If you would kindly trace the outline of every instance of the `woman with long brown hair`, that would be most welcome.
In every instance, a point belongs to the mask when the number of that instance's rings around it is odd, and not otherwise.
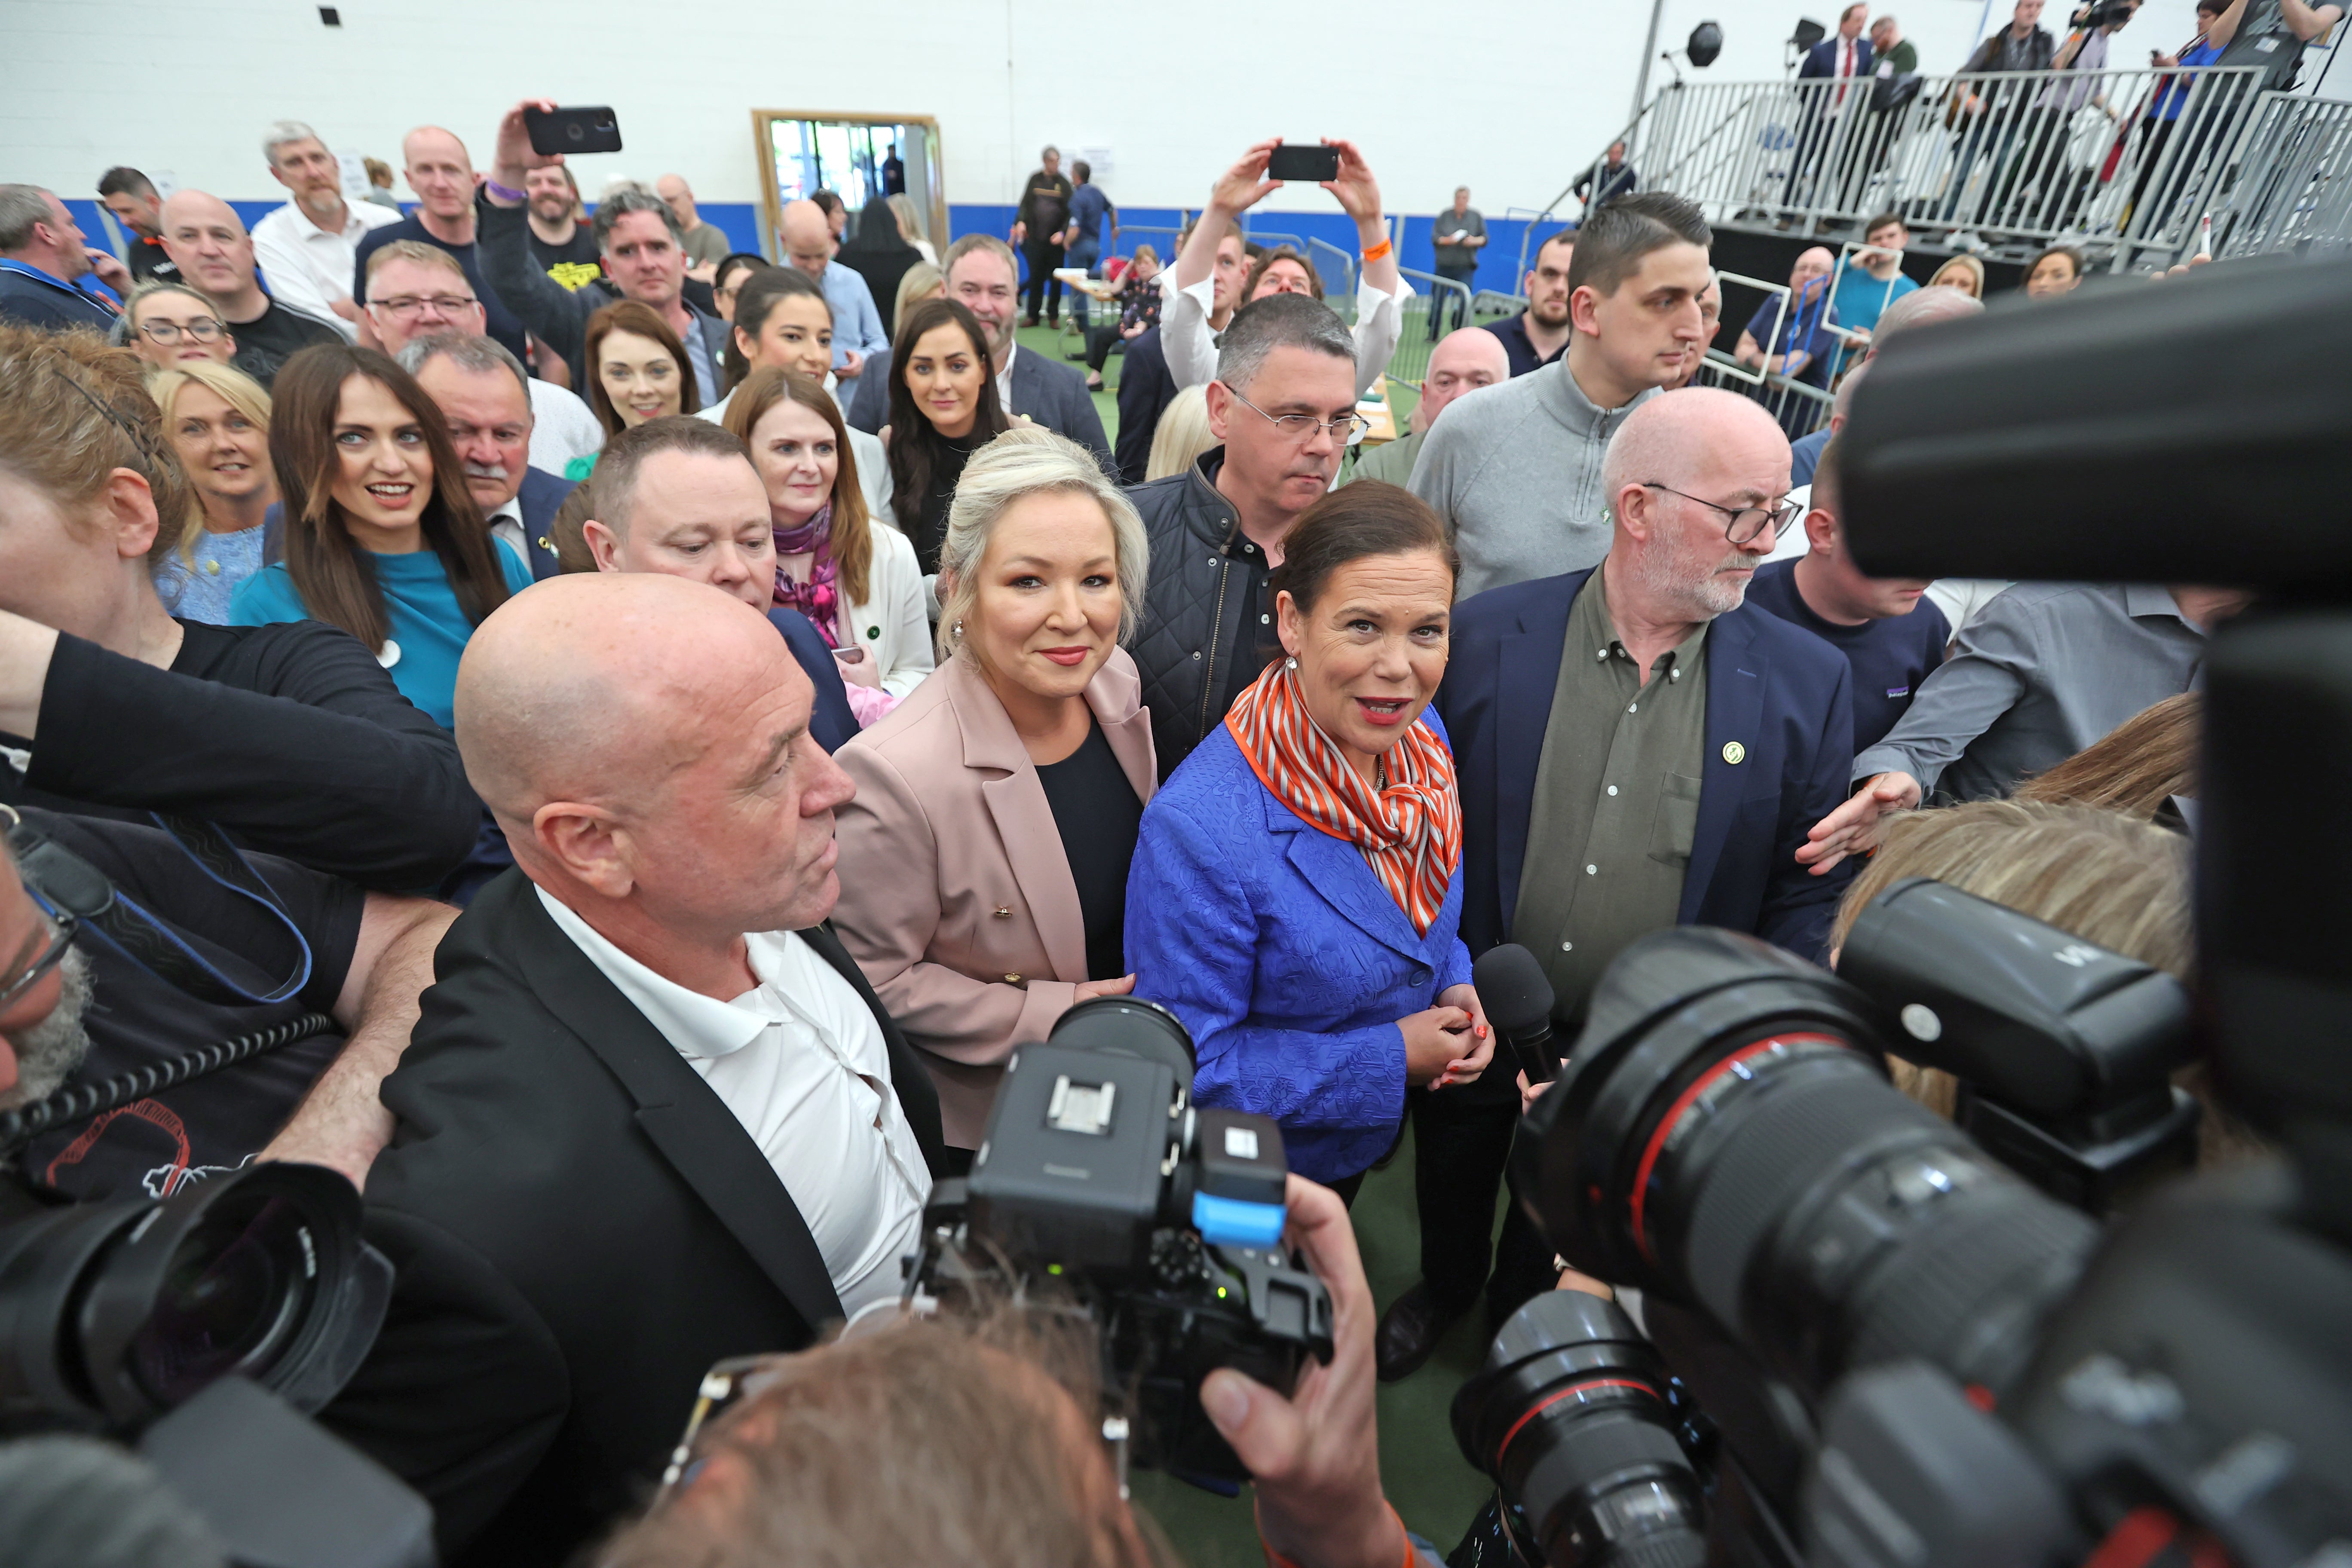
[[[837,406],[819,381],[769,364],[754,370],[731,395],[723,426],[748,446],[770,497],[777,560],[774,602],[805,616],[834,652],[860,723],[871,723],[924,680],[934,666],[921,575],[912,545],[903,533],[873,519],[866,509],[855,456]]]
[[[341,344],[321,344],[299,353],[278,373],[268,447],[283,503],[285,559],[265,567],[238,589],[231,603],[231,625],[256,626],[310,618],[341,626],[373,649],[411,703],[449,728],[457,662],[474,626],[532,579],[512,550],[492,537],[470,492],[441,412],[409,374],[380,352]]]
[[[583,355],[588,372],[590,405],[609,437],[652,418],[697,412],[702,405],[703,390],[697,386],[690,357],[677,332],[649,305],[627,300],[597,310],[586,322]],[[593,468],[597,455],[592,454],[567,464],[564,478],[583,480]]]
[[[936,576],[954,488],[970,456],[1012,426],[998,399],[985,333],[970,310],[957,300],[927,300],[909,310],[896,342],[889,374],[890,422],[884,432],[895,487],[891,505],[900,529],[911,539],[924,576]]]

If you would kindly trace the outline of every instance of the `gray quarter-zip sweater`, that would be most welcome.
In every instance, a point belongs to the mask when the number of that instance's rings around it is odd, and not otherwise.
[[[1633,409],[1658,393],[1646,388],[1622,408],[1604,411],[1590,402],[1572,377],[1566,356],[1535,372],[1465,395],[1446,408],[1424,437],[1408,487],[1452,524],[1462,565],[1456,601],[1498,586],[1598,566],[1609,551],[1612,531],[1602,490],[1601,462],[1608,443]]]

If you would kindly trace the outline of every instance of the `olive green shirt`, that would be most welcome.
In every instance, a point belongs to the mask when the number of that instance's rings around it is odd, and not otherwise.
[[[1706,623],[1657,659],[1646,686],[1613,628],[1601,570],[1595,570],[1572,605],[1531,802],[1528,838],[1512,928],[1514,939],[1534,952],[1555,990],[1554,1021],[1579,1024],[1603,969],[1632,941],[1675,923],[1695,834],[1703,772],[1706,693]]]

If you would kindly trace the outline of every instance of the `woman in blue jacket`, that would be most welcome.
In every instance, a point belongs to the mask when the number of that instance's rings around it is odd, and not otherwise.
[[[1486,1067],[1494,1045],[1456,930],[1462,902],[1460,810],[1451,754],[1430,701],[1444,671],[1455,563],[1442,520],[1402,489],[1370,481],[1343,488],[1306,510],[1284,542],[1286,557],[1271,580],[1285,658],[1269,667],[1148,805],[1129,882],[1126,932],[1135,994],[1168,1005],[1192,1033],[1198,1058],[1194,1097],[1202,1103],[1263,1112],[1282,1125],[1290,1168],[1352,1197],[1364,1172],[1393,1144],[1409,1088],[1470,1082]]]

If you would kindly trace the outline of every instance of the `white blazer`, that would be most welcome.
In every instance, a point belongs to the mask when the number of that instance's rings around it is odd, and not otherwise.
[[[934,670],[935,658],[922,576],[911,541],[898,528],[877,519],[869,519],[873,545],[866,600],[839,605],[837,626],[845,643],[865,648],[875,662],[882,689],[904,699]]]

